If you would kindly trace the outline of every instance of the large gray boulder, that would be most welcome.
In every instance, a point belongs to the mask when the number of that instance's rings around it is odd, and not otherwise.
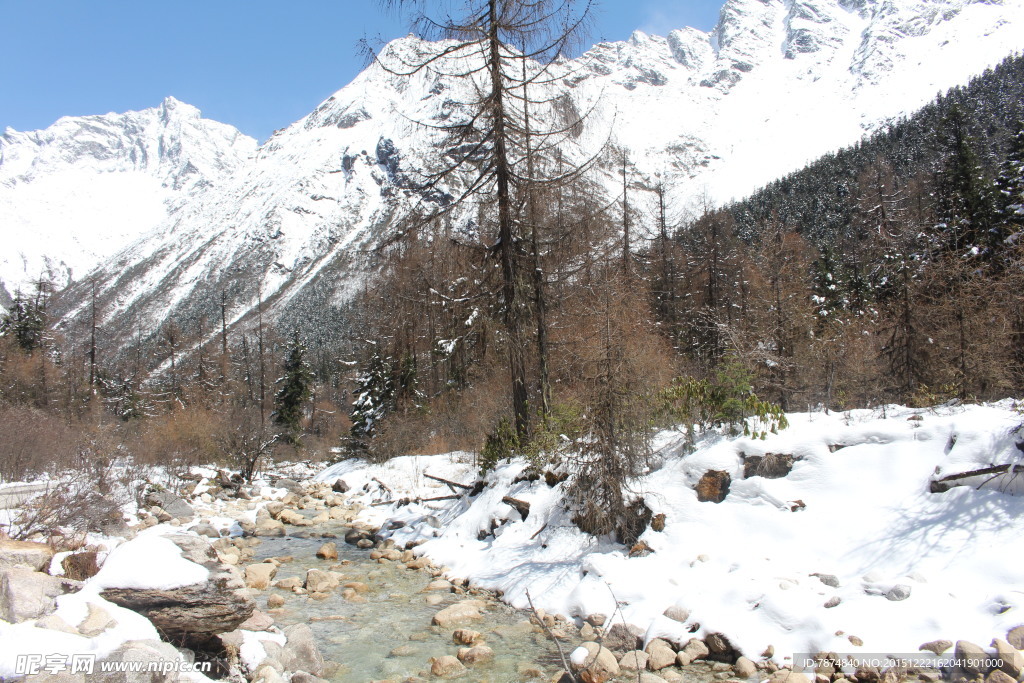
[[[108,662],[142,662],[141,666],[132,663],[130,671],[112,671],[102,674],[103,683],[174,683],[190,680],[186,675],[172,671],[165,672],[164,669],[171,668],[164,663],[185,659],[171,644],[154,640],[126,641],[101,661]],[[156,671],[147,670],[152,663]],[[97,666],[98,675],[100,666]]]
[[[147,505],[154,506],[161,508],[169,514],[172,518],[176,518],[183,521],[191,521],[195,516],[195,512],[183,499],[169,491],[153,491],[146,495],[145,501]]]
[[[20,567],[0,570],[0,619],[13,623],[41,617],[53,612],[55,608],[55,598],[64,594],[76,592],[81,588],[82,583],[61,577],[56,577]]]
[[[216,635],[234,630],[251,616],[256,606],[241,575],[236,568],[220,561],[215,550],[204,537],[182,534],[166,536],[179,547],[184,558],[208,569],[210,574],[205,582],[172,589],[142,589],[109,587],[100,594],[109,601],[137,612],[149,618],[164,636],[173,642],[202,650]]]
[[[36,571],[44,571],[54,554],[53,548],[45,544],[7,539],[0,539],[0,569],[5,569],[15,567],[27,568]]]
[[[301,671],[318,676],[322,675],[324,670],[324,660],[317,646],[312,632],[307,624],[295,624],[284,629],[284,633],[287,639],[284,649],[282,663],[288,671]]]

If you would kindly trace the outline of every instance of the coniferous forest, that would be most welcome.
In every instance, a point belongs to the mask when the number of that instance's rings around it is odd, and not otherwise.
[[[483,470],[515,453],[540,461],[559,453],[578,460],[581,524],[595,531],[610,531],[625,504],[616,482],[638,470],[654,427],[671,423],[739,424],[750,414],[777,425],[783,411],[838,411],[895,402],[920,406],[1019,395],[1024,389],[1024,57],[1015,57],[848,149],[829,155],[734,204],[692,212],[669,205],[670,187],[645,185],[630,175],[623,151],[610,147],[593,163],[620,169],[623,189],[615,201],[598,203],[582,169],[563,169],[553,137],[575,124],[570,120],[510,142],[548,151],[546,168],[507,168],[509,175],[550,180],[508,185],[497,212],[481,210],[475,231],[464,230],[445,213],[407,218],[376,252],[377,272],[330,329],[308,321],[276,327],[260,315],[246,332],[228,331],[223,297],[219,319],[169,321],[117,349],[108,344],[94,300],[90,326],[64,330],[48,317],[53,297],[45,283],[19,295],[3,321],[0,348],[0,420],[20,425],[2,476],[15,480],[56,467],[131,452],[162,463],[188,464],[228,459],[248,477],[270,456],[388,458],[399,454],[475,450]],[[470,150],[455,160],[470,167],[478,161]],[[526,95],[516,111],[530,113]]]

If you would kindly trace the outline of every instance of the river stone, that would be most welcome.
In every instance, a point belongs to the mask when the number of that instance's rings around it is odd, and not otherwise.
[[[635,650],[624,654],[620,659],[618,663],[621,670],[630,671],[646,670],[649,656],[645,651]]]
[[[308,526],[313,524],[298,512],[289,508],[282,511],[277,519],[286,524],[294,526]]]
[[[665,609],[662,615],[677,622],[684,623],[689,619],[690,613],[686,608],[676,605],[672,605]]]
[[[587,615],[585,621],[589,624],[594,627],[600,627],[604,625],[607,620],[607,615],[600,613],[594,613]]]
[[[302,493],[302,489],[299,483],[291,479],[285,478],[278,478],[273,483],[274,488],[282,488],[291,493],[301,495]]]
[[[77,592],[81,587],[82,583],[61,577],[54,577],[22,567],[14,567],[0,570],[0,618],[8,622],[15,623],[38,618],[55,611],[55,598],[68,593]]]
[[[317,551],[316,556],[321,559],[328,560],[338,560],[337,544],[333,542],[326,542]]]
[[[661,677],[651,673],[647,672],[640,673],[639,683],[667,683],[665,679]]]
[[[142,670],[111,672],[103,674],[103,683],[166,683],[179,680],[163,672],[161,668],[164,662],[184,661],[182,655],[169,643],[153,640],[126,641],[100,661],[107,662],[141,663],[141,666],[132,663],[133,670],[136,666]],[[155,671],[147,671],[150,665],[154,666]]]
[[[603,683],[613,677],[619,675],[620,671],[618,663],[610,650],[592,642],[584,642],[574,651],[570,657],[573,669],[578,672],[584,683]]]
[[[477,631],[469,629],[458,629],[453,632],[453,640],[456,644],[465,645],[473,645],[483,640],[483,637],[481,633]]]
[[[652,671],[658,671],[676,663],[676,653],[665,641],[658,639],[654,639],[648,645],[645,651],[649,656],[647,663],[647,667]]]
[[[1024,650],[1024,624],[1010,629],[1007,633],[1006,641],[1013,647],[1018,650]]]
[[[955,646],[955,657],[962,662],[961,669],[972,674],[983,673],[987,671],[987,667],[982,666],[985,660],[990,659],[989,655],[984,649],[977,645],[968,641],[962,640],[958,640]]]
[[[79,631],[73,626],[69,624],[63,619],[55,614],[51,614],[35,620],[35,626],[38,628],[53,630],[76,635],[81,635]]]
[[[953,647],[953,642],[948,640],[935,640],[923,644],[919,646],[919,651],[929,651],[937,655],[940,655]]]
[[[274,583],[274,587],[286,590],[291,590],[295,588],[303,586],[303,580],[299,577],[293,576],[279,580]]]
[[[282,607],[285,605],[285,599],[281,595],[277,594],[273,594],[267,597],[267,607],[271,609]]]
[[[996,638],[992,641],[991,646],[995,648],[998,657],[1002,662],[1000,669],[1007,674],[1015,679],[1020,678],[1022,672],[1024,672],[1024,655],[1005,640]]]
[[[218,634],[233,630],[251,616],[256,606],[241,575],[236,568],[219,561],[216,551],[205,538],[187,534],[173,534],[165,537],[181,549],[183,558],[201,565],[211,573],[205,582],[167,590],[108,587],[101,592],[101,596],[113,603],[137,612],[148,618],[166,638],[189,647],[194,646],[200,649]]]
[[[343,584],[344,588],[352,589],[357,592],[362,593],[369,592],[369,587],[366,583],[357,581],[349,581]]]
[[[146,505],[152,506],[156,506],[162,509],[173,518],[178,519],[184,522],[188,522],[195,518],[195,511],[182,499],[173,493],[165,490],[166,491],[154,491],[146,495],[145,500]]]
[[[117,625],[117,622],[101,607],[89,602],[87,615],[78,625],[77,630],[84,636],[90,638],[95,637],[107,629]]]
[[[643,648],[642,641],[645,632],[637,626],[630,624],[616,623],[611,626],[605,634],[602,644],[607,648],[616,652],[627,652]]]
[[[833,588],[839,588],[840,584],[838,579],[835,575],[823,573],[812,573],[811,576],[818,578],[821,583]]]
[[[267,631],[275,624],[274,619],[265,613],[257,609],[253,613],[246,621],[239,625],[239,630],[256,631]]]
[[[794,672],[789,669],[779,669],[778,671],[774,672],[768,680],[768,683],[811,683],[807,676],[799,672]]]
[[[461,602],[454,604],[437,612],[433,617],[432,622],[435,625],[447,628],[469,621],[483,620],[483,616],[480,612],[487,604],[481,600],[466,600]]]
[[[245,582],[248,587],[260,590],[265,590],[269,588],[270,584],[277,572],[277,566],[269,562],[263,562],[261,563],[248,565],[245,569]]]
[[[284,633],[287,639],[283,651],[281,660],[287,670],[294,671],[302,671],[319,676],[323,674],[324,668],[324,660],[317,646],[312,632],[307,624],[295,624],[284,629]]]
[[[54,554],[53,548],[45,544],[7,539],[0,539],[0,569],[4,569],[16,567],[26,568],[36,571],[44,571],[50,562]]]
[[[312,593],[321,592],[327,592],[339,586],[339,581],[334,573],[317,569],[310,569],[307,571],[304,588]]]
[[[890,589],[885,595],[886,598],[891,601],[901,601],[910,597],[911,593],[911,587],[903,584],[897,584]]]
[[[477,645],[467,648],[460,648],[457,657],[462,663],[470,665],[491,660],[494,656],[493,649],[485,645]]]
[[[753,661],[744,656],[737,657],[737,659],[733,667],[734,672],[737,677],[744,679],[748,679],[754,677],[757,673],[757,668]]]
[[[432,593],[425,596],[424,600],[427,605],[434,606],[442,604],[445,600],[444,596],[436,593]]]
[[[465,667],[456,657],[449,655],[431,658],[428,660],[431,668],[431,672],[434,676],[447,677],[455,675],[459,675],[466,671]]]
[[[300,671],[293,674],[290,679],[290,683],[329,683],[327,680],[303,671]]]
[[[428,584],[424,590],[429,591],[439,591],[437,590],[449,591],[452,589],[452,585],[449,581],[442,579],[436,579]]]
[[[264,519],[258,523],[253,531],[253,535],[265,537],[281,537],[286,535],[286,531],[284,525],[281,521],[274,519]]]
[[[986,683],[1017,683],[1017,679],[1007,674],[1003,671],[999,669],[993,669],[986,678]]]
[[[677,661],[681,667],[688,665],[694,661],[705,658],[710,653],[705,643],[699,639],[693,638],[684,645],[677,656]]]

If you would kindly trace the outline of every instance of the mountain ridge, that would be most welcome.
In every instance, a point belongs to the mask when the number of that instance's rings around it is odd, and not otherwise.
[[[1024,2],[784,2],[777,0],[729,0],[713,32],[682,29],[661,37],[635,32],[628,41],[600,44],[561,65],[561,85],[579,111],[591,111],[580,145],[581,153],[594,151],[608,136],[631,157],[630,184],[642,213],[652,215],[650,189],[660,178],[670,185],[670,200],[678,213],[703,200],[719,203],[744,195],[816,157],[847,144],[926,103],[939,90],[956,85],[1007,55],[1016,44],[1014,28],[1024,26]],[[439,138],[416,124],[446,121],[469,96],[465,84],[436,75],[401,80],[373,64],[307,116],[277,132],[211,190],[198,193],[143,238],[124,248],[95,271],[104,318],[124,336],[129,319],[155,330],[167,316],[193,320],[218,316],[219,291],[228,293],[232,324],[243,324],[262,299],[271,318],[295,322],[312,313],[333,310],[344,318],[344,301],[374,267],[372,248],[419,198],[408,182],[435,163]],[[89,296],[80,281],[62,296],[59,312],[69,324],[82,317]],[[622,179],[615,163],[597,167],[593,176],[610,200],[619,195]],[[393,41],[386,50],[430,51],[432,44],[411,36]]]

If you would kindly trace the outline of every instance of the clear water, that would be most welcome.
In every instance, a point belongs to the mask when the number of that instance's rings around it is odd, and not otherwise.
[[[359,581],[369,585],[365,603],[354,603],[341,597],[339,588],[323,601],[272,588],[256,596],[264,610],[267,596],[279,593],[287,600],[285,606],[271,612],[281,627],[297,623],[309,623],[325,659],[338,663],[339,667],[325,676],[337,682],[402,681],[410,677],[429,678],[429,658],[457,654],[459,647],[452,639],[453,628],[431,626],[432,617],[440,609],[471,596],[424,590],[432,578],[427,572],[409,570],[395,563],[381,564],[369,559],[369,552],[345,544],[341,527],[337,528],[338,539],[285,537],[265,539],[256,549],[256,559],[288,555],[296,558],[280,567],[274,581],[293,576],[304,577],[308,568],[328,568],[337,562],[318,559],[314,553],[327,539],[338,543],[339,561],[348,560],[352,563],[339,569],[349,581]],[[497,683],[526,680],[523,669],[534,668],[543,673],[543,680],[550,680],[562,669],[555,645],[528,621],[528,615],[500,603],[491,602],[485,611],[485,619],[462,626],[483,633],[485,643],[495,651],[493,661],[472,665],[459,680]],[[425,599],[432,594],[443,596],[443,602],[433,607]],[[561,642],[566,654],[576,645],[577,637]]]

